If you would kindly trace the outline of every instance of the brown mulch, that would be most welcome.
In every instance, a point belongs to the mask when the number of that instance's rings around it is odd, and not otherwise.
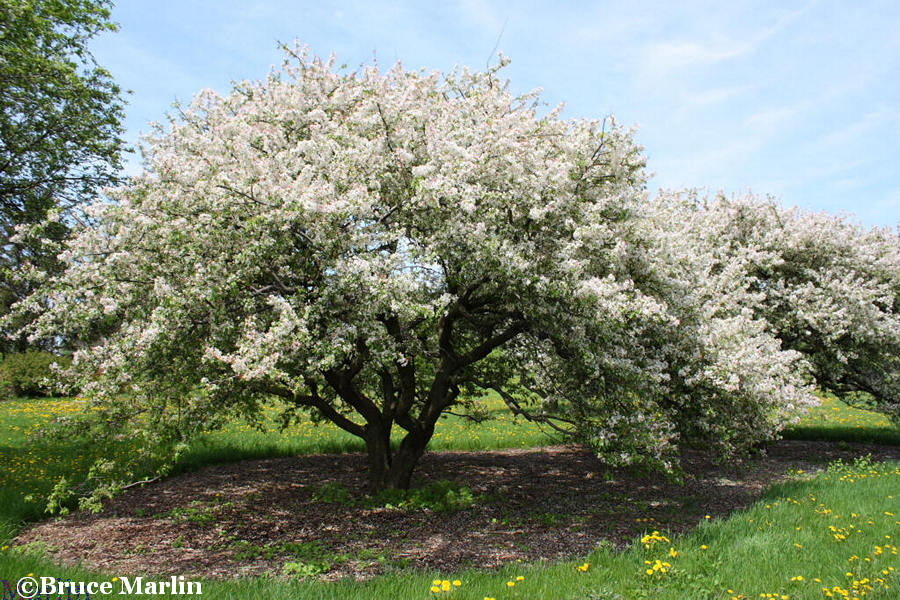
[[[683,486],[658,475],[642,475],[605,468],[590,452],[561,446],[536,449],[481,452],[437,452],[426,454],[417,469],[415,485],[443,479],[457,482],[481,498],[471,508],[447,513],[323,502],[313,499],[323,484],[341,483],[353,494],[364,495],[366,467],[364,455],[314,455],[250,461],[213,466],[128,491],[108,503],[103,514],[80,514],[31,526],[16,539],[18,545],[37,543],[58,561],[121,574],[180,575],[217,578],[281,573],[284,563],[323,560],[331,566],[322,578],[366,578],[393,568],[416,568],[450,572],[469,567],[491,568],[512,561],[554,560],[586,555],[602,541],[621,547],[653,529],[678,533],[691,529],[708,514],[718,518],[753,503],[767,485],[787,479],[790,468],[813,472],[831,461],[870,454],[876,459],[900,459],[900,447],[822,442],[781,441],[739,464],[716,465],[698,452],[687,452],[682,460],[687,476]]]

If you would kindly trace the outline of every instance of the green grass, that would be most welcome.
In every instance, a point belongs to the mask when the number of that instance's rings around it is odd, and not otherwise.
[[[760,598],[769,593],[796,599],[826,598],[824,587],[835,597],[896,598],[900,589],[899,564],[895,546],[900,544],[900,464],[868,464],[863,462],[811,477],[798,473],[796,481],[769,489],[761,502],[724,520],[705,520],[688,536],[670,536],[646,547],[637,539],[632,549],[622,552],[603,547],[581,561],[554,564],[510,565],[500,570],[453,573],[398,572],[366,582],[314,583],[287,576],[203,583],[203,598],[226,599],[264,598],[355,599],[383,598],[522,599],[531,598],[604,600],[642,598],[677,599]],[[47,493],[58,476],[84,473],[97,451],[88,445],[62,440],[30,441],[25,434],[38,423],[82,409],[73,400],[20,400],[0,404],[0,509],[0,547],[5,546],[24,521],[40,517],[42,504],[24,500],[30,494],[38,498]],[[355,440],[333,427],[301,423],[283,434],[262,433],[239,423],[202,441],[179,465],[187,471],[208,463],[287,454],[360,450]],[[832,398],[786,433],[786,437],[900,444],[900,432],[878,415],[849,408]],[[476,425],[451,416],[441,422],[433,449],[482,449],[541,445],[548,440],[530,423],[512,425],[509,417]],[[76,581],[111,580],[114,575],[63,568],[46,561],[38,549],[33,553],[7,549],[0,550],[0,579],[15,580],[30,573]],[[461,582],[449,592],[430,592],[434,579]],[[648,575],[657,560],[671,565]],[[291,570],[298,574],[314,566],[298,563]],[[856,596],[852,584],[868,578],[871,591],[858,582]],[[491,410],[500,410],[496,399],[487,399]]]
[[[811,409],[798,424],[785,430],[782,435],[788,439],[878,443],[892,445],[900,445],[900,428],[893,425],[887,417],[882,414],[850,407],[833,396],[829,396],[824,398],[821,406]]]

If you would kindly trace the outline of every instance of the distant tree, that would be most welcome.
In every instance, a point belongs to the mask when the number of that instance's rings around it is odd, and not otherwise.
[[[265,403],[280,399],[287,420],[304,411],[366,441],[371,488],[405,488],[443,413],[466,408],[488,389],[499,394],[513,412],[590,446],[611,463],[674,466],[680,441],[711,440],[710,452],[734,453],[772,436],[796,406],[811,400],[794,368],[797,354],[782,351],[760,322],[736,309],[706,312],[696,308],[691,289],[644,226],[644,159],[629,132],[610,121],[563,121],[556,110],[539,117],[534,94],[516,98],[496,74],[461,70],[445,75],[372,67],[348,74],[299,50],[265,81],[239,84],[227,97],[205,91],[148,142],[146,171],[89,209],[96,224],[80,232],[64,253],[65,273],[20,310],[42,312],[28,330],[37,338],[54,332],[83,342],[67,375],[95,400],[97,423],[158,444],[180,444],[239,415],[255,417]]]
[[[0,0],[0,315],[8,312],[11,304],[27,295],[33,287],[36,272],[47,274],[57,272],[59,243],[79,220],[78,209],[94,199],[102,186],[114,183],[120,162],[123,109],[120,90],[107,71],[98,65],[88,49],[88,41],[100,32],[113,30],[108,0]],[[7,339],[0,335],[0,351],[24,350],[27,344],[22,337]]]
[[[721,196],[707,200],[690,193],[663,194],[653,201],[654,227],[668,238],[670,247],[681,247],[680,256],[693,256],[697,290],[706,290],[737,309],[748,311],[763,322],[784,348],[801,353],[808,371],[821,389],[838,394],[850,403],[863,402],[900,424],[900,236],[895,228],[866,228],[838,216],[781,207],[773,201],[751,196],[729,199]],[[730,274],[730,283],[721,286],[722,274]]]

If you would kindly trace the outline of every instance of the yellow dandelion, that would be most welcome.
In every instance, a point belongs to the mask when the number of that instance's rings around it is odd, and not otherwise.
[[[513,581],[508,581],[506,585],[510,588],[514,587],[517,584]]]
[[[520,582],[525,580],[525,577],[520,575],[516,577],[516,581]]]
[[[463,583],[459,580],[455,580],[451,583],[456,587],[460,587],[462,584]]]

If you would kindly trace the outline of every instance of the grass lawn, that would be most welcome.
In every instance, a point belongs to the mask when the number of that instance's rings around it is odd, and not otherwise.
[[[783,432],[785,439],[794,439],[853,442],[865,442],[895,445],[900,445],[900,429],[892,425],[887,417],[879,413],[851,408],[834,397],[825,397],[821,405],[810,410],[798,424]]]
[[[698,598],[900,598],[900,556],[900,466],[896,463],[862,463],[834,466],[820,475],[797,473],[794,481],[769,489],[759,503],[724,520],[702,520],[691,533],[680,537],[650,530],[625,553],[602,547],[580,561],[547,565],[511,565],[501,570],[448,573],[397,572],[366,582],[315,583],[283,578],[203,582],[203,598],[337,598],[573,599]],[[110,581],[117,575],[57,567],[36,553],[26,553],[6,547],[21,523],[41,517],[42,499],[59,476],[85,472],[97,451],[88,444],[62,440],[29,440],[25,434],[38,423],[82,409],[75,400],[17,400],[0,405],[0,577],[12,584],[29,574],[81,581]],[[355,440],[332,426],[301,423],[282,435],[255,431],[239,423],[206,439],[179,466],[186,471],[211,462],[303,453],[361,450]],[[900,432],[879,415],[849,408],[831,398],[784,434],[788,438],[900,444]],[[528,423],[512,425],[510,416],[498,412],[498,419],[475,425],[452,416],[442,421],[432,449],[477,449],[536,446],[552,441]],[[487,399],[491,409],[501,410],[496,399]],[[117,594],[122,582],[116,581],[112,590]]]

